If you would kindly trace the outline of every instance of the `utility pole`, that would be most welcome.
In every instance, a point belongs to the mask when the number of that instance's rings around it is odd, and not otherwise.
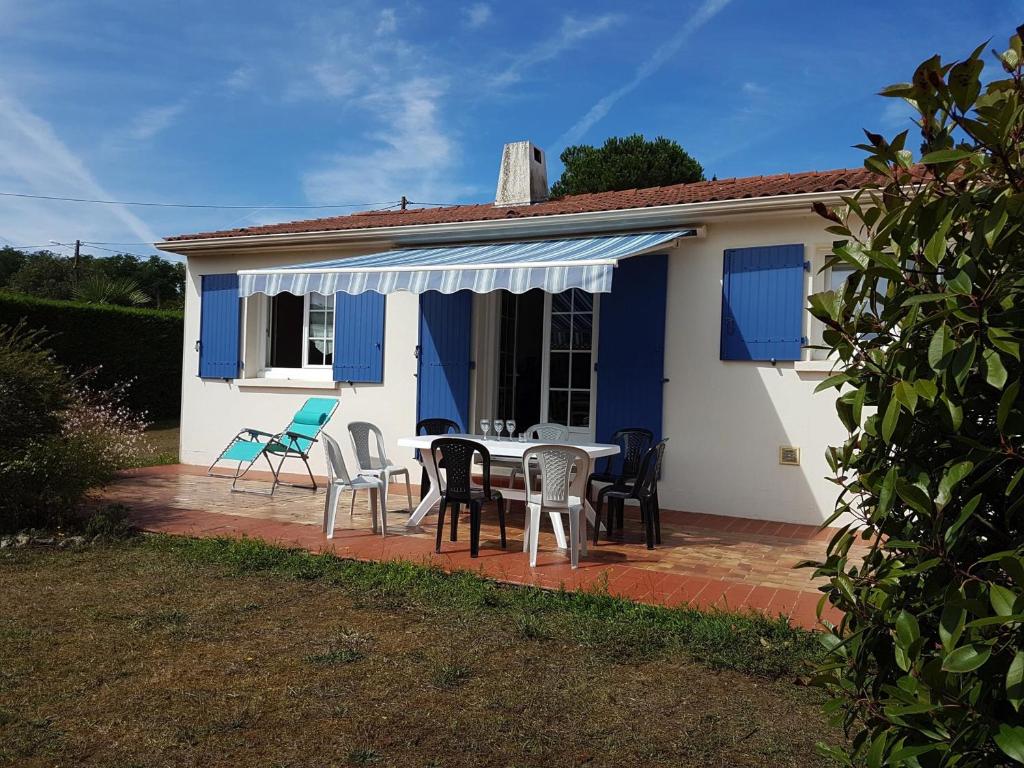
[[[400,201],[401,210],[403,211],[407,210],[408,201],[405,195],[402,195]]]
[[[81,241],[76,238],[74,250],[73,271],[74,280],[77,284],[79,277],[80,249]]]

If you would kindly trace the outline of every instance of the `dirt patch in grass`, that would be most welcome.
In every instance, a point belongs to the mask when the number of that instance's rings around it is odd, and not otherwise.
[[[17,550],[0,556],[0,765],[205,766],[535,766],[810,766],[826,764],[814,751],[815,742],[837,736],[824,722],[817,694],[788,682],[711,668],[664,647],[633,655],[613,638],[568,639],[553,622],[499,608],[474,610],[361,594],[321,580],[301,581],[273,573],[238,573],[139,542],[75,551]]]

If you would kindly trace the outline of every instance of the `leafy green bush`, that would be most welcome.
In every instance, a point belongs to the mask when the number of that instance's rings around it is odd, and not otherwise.
[[[52,349],[58,361],[74,374],[97,368],[89,381],[96,389],[107,389],[132,383],[125,395],[128,407],[151,418],[176,418],[180,413],[181,369],[183,334],[183,320],[180,312],[99,305],[44,299],[0,292],[0,324],[14,325],[23,320],[30,328],[45,329]]]
[[[878,174],[878,188],[858,192],[839,211],[817,210],[833,222],[828,230],[841,238],[830,261],[855,269],[841,290],[812,296],[810,311],[826,325],[825,342],[839,360],[840,371],[821,385],[839,388],[838,414],[851,433],[846,444],[829,450],[829,462],[842,489],[833,521],[847,515],[857,521],[838,532],[816,572],[830,577],[826,598],[846,615],[824,639],[831,655],[815,679],[835,696],[829,707],[842,718],[852,737],[849,749],[832,751],[845,764],[876,766],[990,766],[1024,762],[1024,473],[1024,410],[1020,350],[1024,332],[1024,88],[1020,29],[999,59],[1006,76],[982,86],[982,45],[965,61],[945,65],[937,56],[920,64],[911,83],[889,86],[882,95],[906,99],[920,114],[922,158],[915,166],[905,132],[890,140],[868,132],[866,167]],[[850,546],[858,535],[871,545],[861,562],[849,560]]]
[[[0,531],[12,531],[30,527],[46,527],[66,523],[88,489],[111,480],[116,470],[133,459],[143,440],[143,421],[116,402],[117,391],[96,393],[75,382],[44,346],[45,337],[20,325],[14,327],[0,326],[0,414],[4,437],[0,444]]]

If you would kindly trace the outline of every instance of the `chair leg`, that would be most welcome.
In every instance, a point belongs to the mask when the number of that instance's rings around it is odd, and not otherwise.
[[[350,518],[354,518],[354,508],[356,500],[357,492],[354,488],[351,495],[350,512]]]
[[[408,469],[405,472],[405,485],[407,497],[408,511],[411,515],[413,513],[414,509],[411,499],[411,494],[410,475]]]
[[[624,531],[624,515],[625,501],[620,499],[616,504],[616,512],[617,526],[620,531]]]
[[[428,474],[426,468],[424,467],[421,474],[420,493],[420,500],[423,500],[429,491],[430,487],[430,483]]]
[[[603,509],[604,497],[599,494],[597,498],[595,509],[595,522],[593,536],[593,542],[595,546],[599,543],[599,536],[601,524],[601,517]],[[610,535],[610,531],[606,532]]]
[[[579,537],[580,551],[582,556],[586,557],[588,553],[587,516],[583,507],[581,507],[577,513],[580,521],[579,532]]]
[[[458,503],[452,503],[452,514],[450,526],[450,541],[454,542],[457,541],[457,530],[461,509],[461,505]]]
[[[381,532],[382,536],[387,536],[387,510],[383,492],[378,492],[378,505],[380,513],[381,527]],[[371,498],[373,494],[373,491],[371,491]]]
[[[654,549],[655,540],[654,521],[654,515],[649,508],[645,516],[645,531],[646,545],[647,549]],[[649,502],[648,500],[641,500],[641,507],[647,506]]]
[[[540,520],[543,511],[540,505],[531,505],[530,509],[529,530],[529,539],[530,567],[536,567],[537,560]]]
[[[475,558],[479,556],[480,520],[480,506],[479,502],[470,502],[470,543],[471,557]]]
[[[499,498],[497,501],[499,526],[500,532],[500,545],[502,549],[507,549],[505,517],[505,504],[504,499]]]
[[[328,496],[325,514],[325,522],[326,536],[329,540],[334,537],[334,532],[338,499],[341,490],[332,484],[328,486]]]
[[[435,553],[441,553],[441,544],[444,525],[444,521],[447,503],[446,497],[442,496],[439,508],[437,529],[435,547]]]
[[[579,560],[579,550],[580,546],[579,541],[579,520],[578,516],[574,511],[570,510],[569,515],[569,538],[568,543],[571,567],[577,569]]]
[[[661,538],[660,511],[660,505],[658,496],[656,488],[651,500],[650,510],[653,512],[655,524],[655,538],[656,544],[660,545],[662,543]]]
[[[381,481],[381,487],[379,500],[380,506],[381,504],[382,515],[386,515],[387,498],[390,482],[390,473],[386,470],[384,470],[379,478]]]

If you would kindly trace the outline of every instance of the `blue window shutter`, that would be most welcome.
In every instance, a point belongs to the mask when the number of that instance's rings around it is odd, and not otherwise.
[[[202,275],[201,282],[200,331],[199,348],[199,376],[203,378],[237,378],[239,372],[240,316],[239,282],[237,273]]]
[[[429,291],[420,295],[420,312],[417,409],[418,419],[440,417],[452,419],[468,430],[471,357],[472,293],[467,290],[452,294]]]
[[[366,292],[354,295],[341,292],[335,294],[335,315],[333,365],[333,377],[335,381],[374,383],[381,383],[383,379],[383,360],[385,305],[385,296],[375,292]]]
[[[607,443],[615,431],[627,427],[645,427],[653,431],[657,439],[661,439],[663,405],[665,320],[668,258],[663,254],[650,254],[623,259],[615,269],[611,292],[600,297],[597,372],[596,440]]]
[[[797,244],[774,246],[728,249],[724,254],[721,342],[721,360],[792,361],[800,359],[803,340],[803,313],[806,300],[805,289],[804,245]]]

